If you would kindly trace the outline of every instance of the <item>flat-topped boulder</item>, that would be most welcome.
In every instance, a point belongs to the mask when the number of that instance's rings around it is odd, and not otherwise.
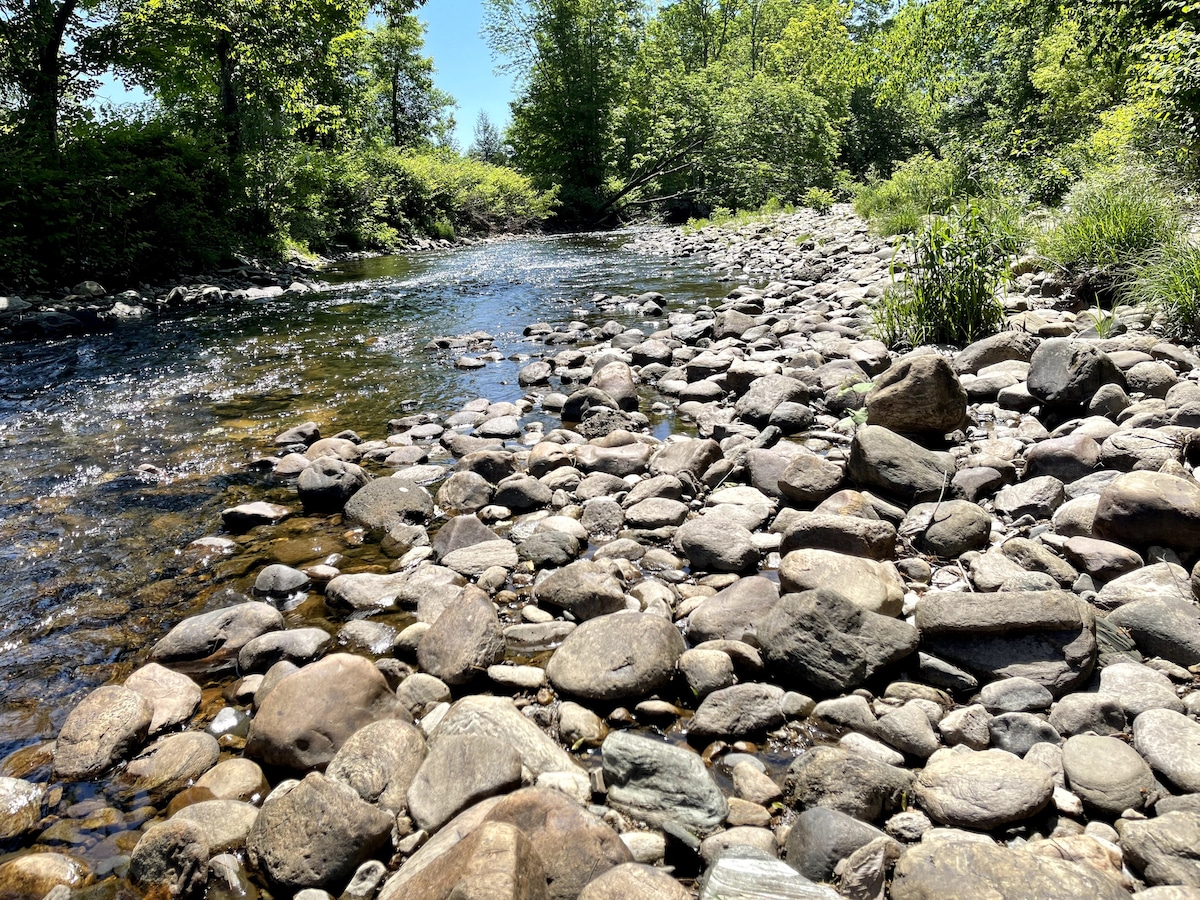
[[[852,442],[847,475],[862,488],[874,490],[907,502],[934,501],[949,491],[950,482],[955,472],[955,461],[948,453],[930,450],[880,425],[868,425],[858,429]]]
[[[956,665],[985,681],[1021,675],[1047,687],[1057,697],[1075,688],[1091,674],[1097,655],[1094,615],[1088,606],[1068,591],[1049,590],[984,593],[928,592],[917,606],[916,625],[921,634],[921,651]]]

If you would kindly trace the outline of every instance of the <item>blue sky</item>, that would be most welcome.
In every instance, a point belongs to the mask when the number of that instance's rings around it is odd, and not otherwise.
[[[427,25],[425,53],[434,59],[436,86],[454,97],[459,106],[455,109],[456,135],[460,148],[464,153],[472,143],[475,122],[479,112],[485,111],[497,127],[504,128],[509,118],[508,105],[513,96],[511,76],[494,74],[495,65],[490,50],[480,35],[484,5],[478,0],[429,0],[417,13],[417,18]],[[117,79],[107,76],[97,93],[97,100],[114,103],[143,102],[147,96],[139,88],[128,92]]]
[[[464,152],[472,142],[475,122],[480,110],[485,111],[497,127],[503,128],[509,117],[508,105],[513,96],[511,76],[494,74],[495,62],[488,47],[480,36],[482,22],[483,4],[477,0],[429,0],[416,14],[427,26],[425,47],[427,55],[434,59],[436,85],[459,102],[455,114],[457,124],[456,133],[461,148]]]

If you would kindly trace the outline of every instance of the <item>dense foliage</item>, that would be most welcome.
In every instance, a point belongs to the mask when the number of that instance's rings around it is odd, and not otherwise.
[[[930,219],[972,197],[995,229],[1035,204],[1077,203],[1103,190],[1072,186],[1166,174],[1187,190],[1200,174],[1200,37],[1193,0],[1059,3],[1048,0],[623,0],[486,0],[486,35],[518,87],[506,129],[481,118],[466,156],[450,148],[452,99],[436,90],[413,0],[0,0],[0,250],[0,284],[111,274],[131,277],[216,261],[233,251],[382,249],[416,233],[442,235],[523,227],[554,213],[560,225],[615,223],[646,213],[680,220],[774,203],[828,206],[830,198],[849,199],[885,234],[930,234]],[[116,73],[154,98],[148,112],[98,123],[88,100],[103,73]],[[1067,213],[1044,245],[1066,238]]]
[[[347,250],[387,250],[414,236],[448,237],[524,228],[544,221],[553,209],[553,192],[539,191],[497,155],[485,160],[464,157],[450,146],[453,99],[433,87],[433,62],[423,54],[423,28],[412,14],[413,0],[397,0],[371,7],[366,0],[0,0],[0,287],[57,288],[88,276],[116,285],[224,265],[234,253],[275,256],[289,248],[325,253]],[[143,109],[104,114],[88,102],[104,72],[142,89],[153,99]]]
[[[888,232],[911,232],[929,212],[942,212],[964,195],[1005,197],[1055,204],[1084,173],[1139,153],[1154,164],[1193,179],[1200,169],[1200,49],[1194,5],[1182,0],[1060,4],[1049,0],[859,0],[676,0],[652,7],[621,0],[489,0],[491,43],[518,77],[519,93],[509,134],[515,160],[539,185],[559,184],[566,214],[594,223],[649,207],[668,214],[706,215],[715,208],[755,208],[771,198],[798,204],[811,187],[846,195],[854,182],[876,189],[894,173],[909,183],[864,200]]]

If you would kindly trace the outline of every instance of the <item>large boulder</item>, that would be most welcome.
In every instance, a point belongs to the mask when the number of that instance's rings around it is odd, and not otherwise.
[[[230,606],[184,619],[153,646],[150,657],[153,661],[192,671],[213,671],[235,667],[240,649],[252,639],[270,631],[282,629],[284,625],[282,613],[272,605],[260,602],[241,602]],[[232,593],[231,598],[246,599]]]
[[[683,638],[673,623],[659,615],[629,612],[622,612],[590,619],[571,632],[551,658],[546,668],[547,677],[557,690],[590,700],[606,701],[642,698],[664,689],[673,677],[676,663],[685,649]]]
[[[442,719],[434,735],[460,734],[481,735],[504,741],[513,747],[520,756],[523,767],[535,777],[547,772],[581,773],[581,769],[576,760],[520,711],[511,699],[504,697],[475,695],[465,697],[454,704]]]
[[[1189,793],[1200,793],[1200,755],[1195,751],[1200,744],[1200,724],[1178,711],[1162,708],[1152,708],[1139,713],[1133,723],[1133,747],[1156,772],[1181,791]]]
[[[1028,362],[1042,340],[1035,335],[1027,332],[1007,330],[978,340],[961,350],[952,360],[952,365],[956,372],[975,374],[989,366],[1008,361]]]
[[[418,827],[434,833],[459,812],[483,799],[514,790],[521,784],[521,758],[514,748],[506,742],[485,736],[460,734],[440,735],[433,742],[407,793],[407,805],[409,814]]]
[[[940,356],[918,355],[899,360],[877,378],[865,401],[869,424],[881,426],[896,432],[938,439],[963,427],[967,419],[967,395],[949,362]]]
[[[997,900],[1021,900],[1034,897],[1044,900],[1077,900],[1083,896],[1093,900],[1128,900],[1130,894],[1112,878],[1090,866],[1036,855],[1023,848],[1002,847],[987,841],[964,840],[925,841],[911,846],[897,862],[891,895],[896,900],[977,900],[983,896]]]
[[[965,500],[946,500],[939,503],[921,503],[911,508],[900,526],[899,535],[921,552],[945,559],[954,559],[971,550],[982,550],[987,547],[992,522],[991,517],[981,506]]]
[[[1125,378],[1113,360],[1093,343],[1065,338],[1056,338],[1045,341],[1032,353],[1027,381],[1028,392],[1050,413],[1056,415],[1067,415],[1081,411],[1102,385],[1111,383],[1125,388]]]
[[[376,534],[383,535],[399,524],[419,524],[428,521],[433,514],[434,508],[433,498],[424,487],[402,478],[391,477],[376,479],[357,491],[344,506],[344,513],[348,521],[361,525]]]
[[[297,483],[298,494],[306,513],[330,513],[340,511],[351,497],[370,482],[370,477],[359,465],[331,456],[325,456],[314,460],[300,473]]]
[[[1095,536],[1136,548],[1159,544],[1187,554],[1200,550],[1200,486],[1195,480],[1165,473],[1137,471],[1117,476],[1102,490],[1093,523]]]
[[[388,813],[364,801],[353,788],[318,773],[311,773],[292,789],[264,804],[248,836],[247,859],[274,889],[291,893],[307,888],[320,888],[339,893],[361,863],[372,856],[389,837],[395,820]]]
[[[614,867],[599,875],[588,883],[578,895],[579,900],[690,900],[691,894],[665,870],[639,863],[629,862]]]
[[[781,593],[788,594],[823,588],[840,594],[865,610],[888,616],[897,616],[901,612],[904,592],[903,582],[894,565],[823,549],[799,549],[786,554],[780,561],[779,574]]]
[[[145,795],[153,802],[168,799],[194,783],[219,761],[220,750],[217,740],[206,732],[184,732],[165,736],[134,757],[114,779],[114,787],[125,796]]]
[[[765,426],[776,409],[784,402],[807,404],[809,397],[809,389],[804,383],[794,378],[782,375],[767,375],[755,379],[748,391],[736,400],[735,411],[738,417],[756,426]]]
[[[426,755],[426,743],[420,731],[413,725],[400,719],[384,719],[367,725],[353,733],[337,752],[326,769],[327,776],[354,788],[362,799],[392,812],[401,812],[405,807],[407,793]]]
[[[671,441],[664,444],[652,460],[650,470],[650,475],[678,475],[686,471],[696,478],[702,476],[707,469],[723,457],[719,443],[710,439],[693,439],[691,440]]]
[[[20,855],[0,864],[0,895],[9,900],[41,900],[61,885],[71,889],[81,888],[92,878],[92,871],[86,863],[66,854],[51,852],[39,852]]]
[[[615,400],[619,408],[626,411],[637,411],[638,405],[636,379],[629,365],[619,360],[615,360],[605,364],[593,373],[588,386],[598,388]]]
[[[5,817],[0,820],[0,845],[4,845],[14,839],[21,837],[35,828],[41,820],[46,792],[46,787],[26,780],[4,776],[0,776],[0,808],[6,811]]]
[[[474,586],[467,586],[460,598],[444,610],[425,634],[417,648],[417,657],[422,671],[432,675],[451,685],[465,684],[477,677],[489,666],[500,662],[504,659],[505,641],[495,608],[487,594]]]
[[[818,807],[836,810],[854,818],[869,822],[876,820],[885,812],[899,809],[912,789],[913,774],[907,770],[886,764],[840,747],[819,745],[803,753],[790,765],[785,781],[785,790],[788,803],[797,809]]]
[[[407,718],[408,714],[389,687],[382,673],[367,658],[345,654],[334,654],[284,677],[266,697],[252,722],[245,749],[246,755],[270,765],[301,772],[325,768],[349,737],[360,728],[379,719]]]
[[[884,833],[877,828],[837,810],[823,807],[814,807],[802,811],[788,834],[786,845],[786,859],[789,864],[807,878],[814,881],[831,881],[837,863],[872,841],[884,837]]]
[[[603,564],[589,560],[580,560],[551,573],[535,585],[533,595],[539,604],[562,610],[576,620],[581,621],[626,609],[625,593],[621,584]]]
[[[1149,885],[1172,885],[1185,886],[1193,891],[1200,890],[1200,861],[1197,857],[1197,848],[1200,844],[1200,812],[1172,811],[1146,821],[1124,821],[1119,829],[1122,847],[1129,862]]]
[[[857,687],[877,671],[913,653],[918,643],[917,630],[905,622],[865,610],[834,591],[825,588],[784,595],[758,625],[758,638],[766,665],[788,684],[796,680],[827,693],[841,693]]]
[[[204,834],[199,826],[191,822],[172,820],[151,827],[139,840],[130,859],[130,882],[146,889],[158,888],[173,900],[186,900],[205,897],[208,878],[209,853]]]
[[[197,710],[201,701],[201,688],[191,677],[154,663],[149,663],[132,673],[125,682],[125,687],[136,691],[149,699],[154,710],[149,734],[155,734],[167,728],[186,722]]]
[[[1108,623],[1124,629],[1132,638],[1141,652],[1146,655],[1160,657],[1185,667],[1200,664],[1200,610],[1194,602],[1181,599],[1137,600],[1120,606],[1106,617]]]
[[[978,752],[944,751],[932,757],[914,783],[914,798],[935,821],[954,827],[988,830],[1030,818],[1046,807],[1052,797],[1054,786],[1049,770],[1038,764],[1021,759],[1005,751],[992,749]]]
[[[756,566],[762,557],[749,529],[726,516],[713,512],[689,520],[679,527],[674,536],[674,544],[685,556],[693,568],[703,571],[728,572],[741,572]]]
[[[404,867],[385,884],[378,900],[448,900],[453,897],[473,900],[549,900],[545,866],[532,844],[519,828],[504,822],[485,822],[471,830],[411,874]]]
[[[929,592],[917,606],[916,624],[921,634],[921,651],[954,664],[984,681],[1022,675],[1046,687],[1057,697],[1073,690],[1089,678],[1096,660],[1095,618],[1090,608],[1068,591],[1049,590],[987,593]]]
[[[715,738],[746,738],[760,735],[783,724],[785,717],[783,709],[784,689],[775,685],[746,683],[734,685],[711,692],[700,703],[688,726],[689,738],[703,742]]]
[[[485,821],[507,823],[519,828],[532,843],[545,867],[550,900],[574,900],[589,882],[615,867],[633,862],[633,856],[615,831],[594,813],[585,809],[560,791],[541,788],[527,788],[508,794],[488,814]]]
[[[703,831],[711,829],[723,821],[728,812],[726,800],[700,756],[689,749],[672,745],[656,738],[625,732],[612,732],[601,746],[605,781],[609,785],[608,804],[654,826],[676,821],[686,827]]]
[[[693,643],[719,639],[744,640],[747,634],[754,633],[758,621],[769,612],[779,600],[780,592],[776,583],[762,576],[749,576],[738,580],[700,603],[688,617],[687,635]]]
[[[809,451],[802,451],[792,457],[778,478],[778,491],[794,503],[803,506],[818,504],[836,491],[842,482],[844,473],[841,466]]]
[[[934,501],[949,493],[949,486],[955,471],[955,461],[948,453],[929,450],[888,429],[878,425],[868,425],[858,429],[852,443],[847,475],[861,487],[878,491],[907,502]]]
[[[1155,789],[1155,781],[1150,766],[1132,747],[1115,737],[1079,734],[1071,737],[1063,744],[1062,761],[1068,786],[1088,806],[1107,816],[1118,817],[1127,809],[1140,810],[1146,806]]]
[[[119,685],[106,685],[93,691],[70,712],[61,729],[55,746],[54,771],[57,777],[67,780],[84,780],[93,778],[132,755],[143,743],[148,735],[153,715],[153,706],[142,694]]]

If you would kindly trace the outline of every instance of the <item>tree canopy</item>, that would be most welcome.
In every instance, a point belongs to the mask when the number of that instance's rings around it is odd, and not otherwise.
[[[1200,175],[1200,43],[1193,0],[1064,3],[1041,0],[704,0],[485,0],[485,36],[517,88],[505,130],[481,116],[467,156],[452,145],[454,99],[437,89],[415,0],[0,0],[0,149],[8,163],[0,182],[0,283],[60,277],[105,265],[129,275],[157,267],[206,264],[233,250],[384,248],[417,231],[435,234],[543,220],[554,205],[560,225],[599,225],[647,213],[672,218],[850,192],[854,185],[886,178],[910,157],[934,160],[936,172],[1007,195],[1053,203],[1086,171],[1133,154],[1187,179]],[[118,117],[102,114],[90,100],[101,77],[114,74],[152,97],[148,108]],[[510,196],[515,189],[524,201],[489,220],[477,198]]]

